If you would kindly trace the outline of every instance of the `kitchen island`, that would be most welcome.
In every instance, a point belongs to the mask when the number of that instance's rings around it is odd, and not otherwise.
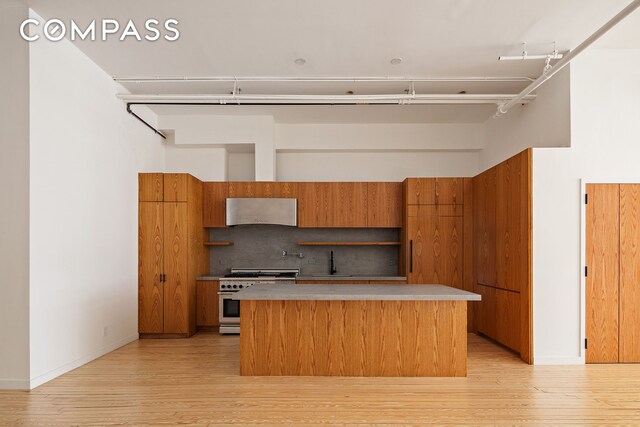
[[[232,299],[240,300],[240,375],[318,376],[466,376],[467,344],[467,301],[480,301],[480,295],[442,285],[414,285],[382,284],[342,285],[330,284],[302,285],[258,284],[236,293]]]

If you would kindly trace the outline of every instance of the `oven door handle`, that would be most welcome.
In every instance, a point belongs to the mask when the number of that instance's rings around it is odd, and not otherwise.
[[[235,294],[237,292],[218,292],[218,295],[226,296],[230,296]]]

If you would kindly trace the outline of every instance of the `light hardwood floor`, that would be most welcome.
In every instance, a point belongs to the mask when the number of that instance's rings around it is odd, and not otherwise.
[[[239,377],[239,341],[237,336],[220,336],[214,333],[200,333],[189,339],[137,341],[29,392],[0,392],[0,425],[167,425],[246,424],[259,423],[266,425],[354,424],[464,424],[473,425],[608,424],[640,424],[640,365],[600,365],[556,367],[526,365],[515,355],[480,337],[469,335],[468,378],[356,378],[322,377]]]

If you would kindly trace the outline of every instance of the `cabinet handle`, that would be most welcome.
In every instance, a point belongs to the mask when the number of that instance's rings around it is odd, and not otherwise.
[[[413,270],[413,240],[410,240],[410,252],[409,256],[410,260],[409,272],[412,272]]]

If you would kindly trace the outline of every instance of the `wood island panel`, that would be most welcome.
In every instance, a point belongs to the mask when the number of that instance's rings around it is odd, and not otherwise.
[[[442,376],[465,376],[467,347],[466,322],[466,301],[348,301],[332,300],[310,301],[269,301],[241,300],[240,375],[286,376],[383,376],[387,377]]]

